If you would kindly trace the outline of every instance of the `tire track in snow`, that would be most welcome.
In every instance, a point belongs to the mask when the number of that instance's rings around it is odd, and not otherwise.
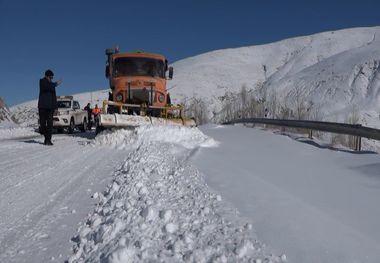
[[[47,147],[43,145],[43,137],[38,136],[35,138],[39,138],[39,140],[26,140],[12,139],[6,140],[6,142],[0,145],[0,160],[6,160],[4,161],[0,161],[0,166],[6,168],[13,167],[17,164],[24,162],[26,160],[34,161],[40,159],[41,155],[45,154],[48,152],[55,152],[57,151],[56,147]],[[55,135],[53,141],[54,143],[71,138],[64,135]],[[20,156],[20,149],[27,150]],[[39,151],[36,151],[36,146],[40,146]]]
[[[42,164],[29,171],[34,176],[26,178],[23,184],[25,188],[22,193],[19,199],[22,204],[19,204],[21,209],[26,208],[27,210],[22,213],[18,220],[11,214],[11,218],[14,222],[8,222],[5,227],[10,229],[1,232],[0,241],[2,245],[0,251],[0,261],[24,262],[42,262],[34,255],[35,261],[30,261],[34,253],[32,248],[36,248],[37,254],[44,253],[38,247],[47,242],[46,238],[50,238],[52,232],[53,234],[55,229],[50,229],[50,234],[45,236],[43,229],[51,226],[53,222],[61,217],[63,213],[56,207],[70,207],[75,199],[71,196],[79,196],[84,193],[77,193],[76,189],[83,188],[82,182],[88,182],[92,178],[98,177],[101,171],[109,169],[110,163],[120,162],[123,157],[119,151],[102,149],[78,145],[77,139],[82,142],[83,139],[72,137],[67,137],[61,142],[57,141],[56,145],[40,153],[36,160],[39,160]],[[42,171],[38,170],[45,165],[52,162],[52,157],[63,154],[64,158],[59,162],[56,160],[54,165]],[[26,257],[17,254],[20,251],[26,253],[30,252],[30,257]],[[28,170],[24,167],[14,167],[13,171]],[[20,192],[21,187],[16,188],[11,191]],[[11,205],[5,211],[13,209]],[[36,149],[39,145],[30,148]],[[12,176],[18,176],[16,172]],[[106,157],[111,158],[106,161]],[[40,186],[45,186],[42,190]],[[13,201],[13,197],[8,199]],[[4,204],[0,207],[4,209]],[[28,199],[28,196],[34,197]]]

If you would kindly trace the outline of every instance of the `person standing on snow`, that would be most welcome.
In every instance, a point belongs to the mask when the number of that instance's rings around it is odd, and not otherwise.
[[[97,107],[99,106],[96,104],[94,109],[92,111],[93,115],[96,117],[101,113],[101,109]]]
[[[87,111],[88,119],[88,129],[91,130],[92,124],[92,113],[91,104],[89,103],[84,107],[84,111],[85,110]]]
[[[94,109],[92,111],[93,117],[94,115],[94,121],[97,128],[98,122],[98,117],[101,112],[101,109],[97,107],[99,106],[96,104]]]
[[[39,85],[40,87],[39,97],[38,104],[39,117],[40,129],[40,133],[44,135],[45,139],[44,141],[44,145],[54,145],[51,141],[52,136],[53,116],[54,110],[58,108],[57,103],[56,92],[55,88],[62,83],[62,79],[56,82],[52,82],[54,74],[51,70],[46,70],[44,78],[40,79]]]

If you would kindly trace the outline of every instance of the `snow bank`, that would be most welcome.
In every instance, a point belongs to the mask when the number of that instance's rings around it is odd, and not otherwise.
[[[105,131],[97,137],[94,142],[95,145],[110,145],[119,149],[127,149],[136,148],[142,144],[150,144],[156,142],[174,144],[178,144],[188,149],[192,149],[200,146],[203,147],[208,147],[217,146],[218,143],[213,139],[205,135],[197,128],[189,128],[181,126],[161,125],[142,125],[133,130],[122,129],[110,131]]]
[[[234,262],[238,261],[245,262],[255,260],[273,262],[282,262],[286,260],[285,256],[280,257],[272,256],[262,244],[255,240],[251,225],[246,223],[217,195],[208,188],[199,172],[187,162],[188,158],[198,147],[216,145],[215,141],[207,137],[196,128],[174,127],[161,127],[144,126],[133,131],[119,130],[112,133],[106,133],[98,136],[94,143],[98,145],[115,145],[119,148],[131,149],[123,166],[114,175],[114,180],[104,193],[96,193],[92,196],[99,201],[95,210],[79,228],[77,236],[72,239],[76,241],[72,255],[68,262],[143,262]]]

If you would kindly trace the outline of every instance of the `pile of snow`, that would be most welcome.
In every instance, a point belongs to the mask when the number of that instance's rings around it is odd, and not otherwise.
[[[131,150],[122,168],[114,174],[114,180],[104,193],[96,193],[92,196],[98,200],[98,204],[94,212],[88,216],[86,222],[79,228],[77,236],[72,239],[76,241],[73,254],[68,262],[141,262],[237,262],[267,262],[281,262],[286,261],[286,256],[273,256],[265,246],[256,240],[250,224],[244,222],[229,205],[222,201],[220,196],[214,193],[207,187],[201,174],[187,162],[193,151],[203,145],[211,146],[216,144],[196,128],[172,127],[154,127],[145,126],[133,131],[119,131],[99,135],[94,142],[99,145],[113,145],[114,141]]]
[[[118,149],[130,149],[139,147],[140,145],[144,145],[156,143],[161,143],[178,144],[188,149],[193,149],[199,147],[210,147],[215,146],[219,143],[205,135],[196,128],[190,128],[182,126],[166,125],[142,125],[134,130],[118,129],[111,131],[105,131],[97,137],[93,143],[96,145],[110,145]]]

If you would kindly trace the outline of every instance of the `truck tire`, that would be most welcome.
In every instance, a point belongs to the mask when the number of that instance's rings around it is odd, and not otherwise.
[[[104,127],[100,126],[98,122],[96,122],[96,127],[95,134],[97,135],[104,130]]]
[[[87,120],[88,119],[84,118],[83,122],[80,128],[81,131],[84,132],[85,132],[88,126]]]
[[[73,118],[70,119],[70,124],[68,128],[68,133],[71,134],[74,132],[75,127],[75,123]]]

